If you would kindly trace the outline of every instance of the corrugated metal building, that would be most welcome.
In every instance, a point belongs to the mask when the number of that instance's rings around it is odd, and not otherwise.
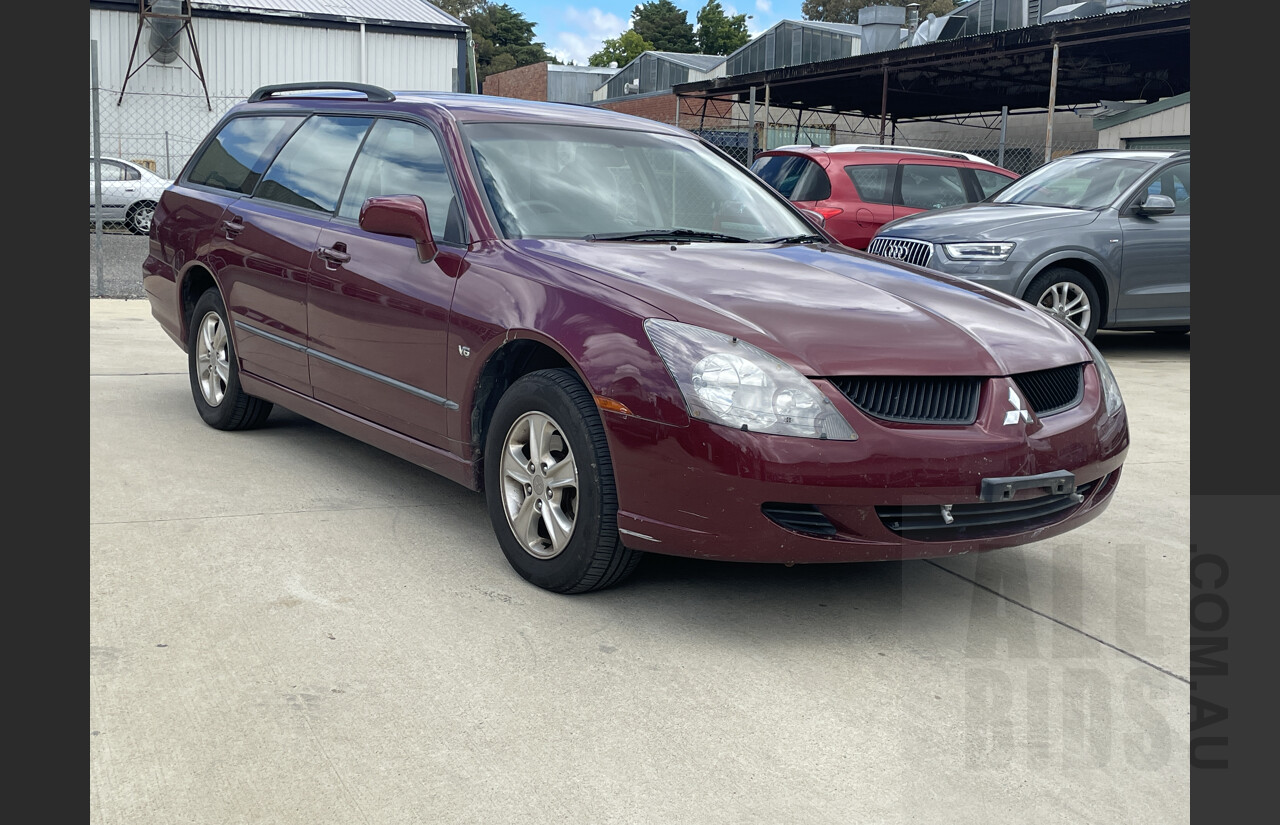
[[[261,85],[318,80],[365,82],[396,90],[466,91],[468,80],[467,25],[422,0],[146,0],[90,0],[91,65],[95,48],[102,154],[155,161],[158,172],[173,174],[220,115]],[[176,13],[189,21],[154,15]]]
[[[602,85],[593,92],[593,100],[597,102],[613,100],[639,95],[659,93],[669,93],[673,85],[724,76],[724,56],[654,51],[646,51],[620,69]]]

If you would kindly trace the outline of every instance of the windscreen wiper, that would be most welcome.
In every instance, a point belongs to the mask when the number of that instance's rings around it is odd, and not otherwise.
[[[642,241],[697,240],[740,243],[750,243],[750,239],[714,232],[689,229],[675,228],[671,229],[657,229],[634,232],[606,233],[586,235],[584,239],[590,241]]]
[[[813,234],[802,234],[776,238],[760,241],[760,243],[766,243],[770,244],[777,243],[826,243],[826,238]]]

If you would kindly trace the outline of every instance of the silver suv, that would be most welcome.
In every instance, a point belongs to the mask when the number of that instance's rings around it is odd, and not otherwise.
[[[868,252],[963,278],[1021,298],[1072,323],[1091,339],[1098,329],[1126,329],[1184,333],[1190,330],[1190,151],[1088,150],[1049,161],[984,201],[916,214],[885,223],[870,242]]]

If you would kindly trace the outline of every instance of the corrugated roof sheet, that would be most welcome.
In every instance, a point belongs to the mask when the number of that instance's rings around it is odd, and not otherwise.
[[[424,0],[192,0],[192,8],[275,16],[332,18],[336,17],[368,22],[404,23],[459,27],[465,27],[464,23]]]
[[[707,71],[718,65],[725,60],[725,56],[695,54],[691,53],[680,53],[657,51],[650,51],[643,53],[653,55],[677,63],[684,65],[699,71]]]

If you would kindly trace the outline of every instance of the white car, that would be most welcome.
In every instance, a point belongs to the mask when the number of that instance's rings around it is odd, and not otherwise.
[[[140,165],[123,159],[103,157],[99,159],[102,172],[101,198],[102,208],[100,217],[106,223],[121,222],[134,234],[145,235],[149,232],[156,205],[162,192],[172,182],[157,175]],[[96,209],[95,177],[97,164],[91,156],[89,181],[90,221],[96,220],[100,216]]]

